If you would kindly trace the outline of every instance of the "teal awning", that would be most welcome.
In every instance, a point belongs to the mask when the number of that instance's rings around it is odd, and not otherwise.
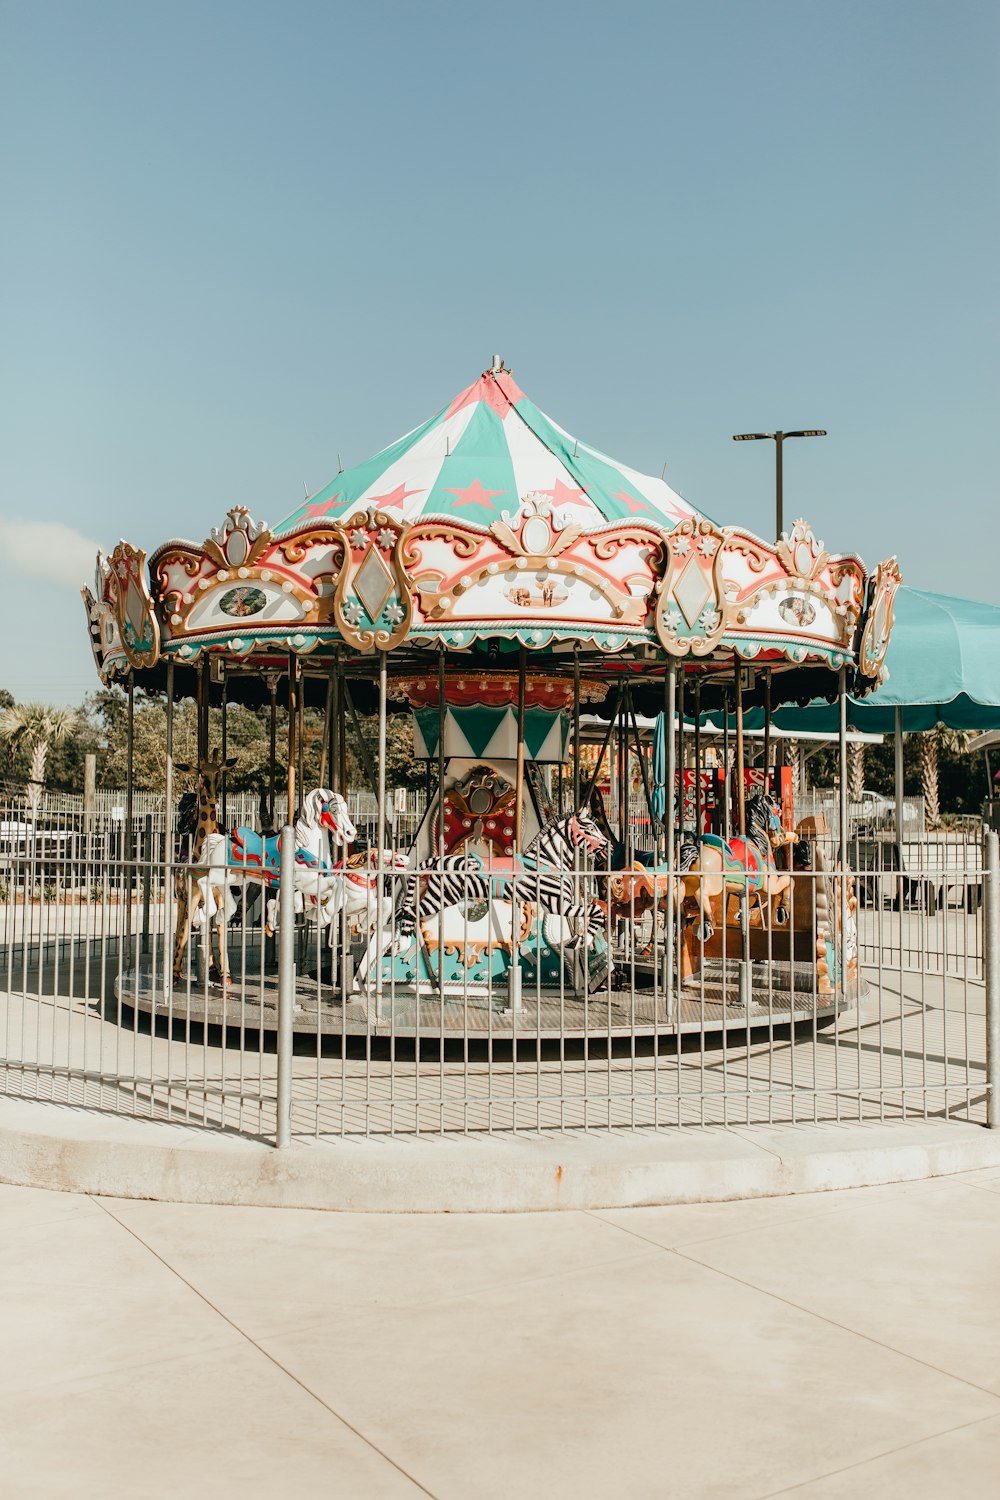
[[[939,725],[968,730],[1000,729],[1000,606],[900,586],[896,596],[894,624],[886,659],[889,678],[877,692],[862,700],[848,699],[848,725],[861,731],[893,733],[897,706],[902,709],[903,730],[924,731]],[[821,700],[804,708],[783,707],[774,715],[774,722],[786,731],[807,730],[838,733],[838,708]],[[755,727],[763,716],[758,712],[747,716],[747,727]]]

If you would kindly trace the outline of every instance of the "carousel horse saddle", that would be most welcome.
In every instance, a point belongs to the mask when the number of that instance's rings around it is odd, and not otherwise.
[[[701,837],[700,844],[718,850],[722,856],[723,870],[727,885],[752,896],[758,891],[768,870],[773,867],[773,863],[754,841],[735,834],[727,841],[718,835],[706,834]]]
[[[230,866],[242,867],[248,871],[260,871],[266,883],[270,884],[278,882],[280,871],[280,835],[265,837],[248,827],[238,827],[232,831],[229,837],[228,862]],[[299,846],[295,853],[296,864],[319,870],[329,869],[312,852]]]
[[[280,842],[278,836],[265,837],[254,830],[246,827],[236,827],[229,836],[229,864],[261,872],[265,881],[272,882],[277,880],[280,866]]]

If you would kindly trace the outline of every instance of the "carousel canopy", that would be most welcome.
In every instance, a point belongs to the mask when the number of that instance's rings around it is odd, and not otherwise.
[[[124,541],[98,563],[93,590],[83,590],[95,658],[102,677],[161,672],[164,661],[191,668],[210,660],[244,678],[280,673],[291,657],[310,657],[320,673],[334,653],[362,656],[405,648],[402,658],[441,648],[491,660],[519,648],[553,654],[578,647],[636,663],[679,659],[690,669],[731,671],[734,657],[786,674],[786,697],[798,701],[826,688],[811,683],[817,669],[850,669],[861,693],[879,680],[900,573],[890,560],[870,580],[859,557],[830,553],[804,520],[771,544],[738,527],[722,527],[681,499],[663,480],[640,474],[564,431],[525,396],[501,361],[494,365],[433,417],[365,463],[343,472],[273,528],[236,504],[202,543],[168,540],[150,556]]]
[[[550,500],[554,511],[570,517],[574,525],[591,527],[640,518],[669,529],[681,520],[700,514],[661,479],[643,475],[566,433],[521,392],[511,373],[501,366],[482,375],[435,415],[367,461],[343,472],[273,528],[278,538],[320,518],[331,521],[350,517],[356,510],[374,508],[408,524],[437,519],[487,527],[500,518],[516,514],[522,497],[531,494]]]

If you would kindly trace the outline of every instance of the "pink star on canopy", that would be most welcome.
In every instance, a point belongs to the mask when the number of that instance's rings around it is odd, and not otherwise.
[[[381,496],[372,496],[369,503],[376,508],[384,509],[397,507],[401,508],[408,497],[422,492],[418,489],[407,489],[405,483],[401,483],[393,490]]]
[[[640,513],[648,509],[646,502],[635,498],[623,490],[621,490],[612,497],[625,505],[630,513]]]
[[[541,492],[552,497],[553,507],[568,504],[589,504],[585,488],[567,485],[557,478],[553,487]]]
[[[323,502],[312,504],[307,504],[304,509],[304,515],[312,517],[320,517],[326,515],[333,507],[339,498],[339,493],[335,495]]]
[[[475,503],[488,509],[490,500],[496,496],[508,493],[504,490],[496,491],[488,491],[482,486],[481,482],[477,477],[471,485],[464,489],[448,489],[448,493],[456,494],[455,509]]]
[[[445,420],[451,417],[468,405],[481,401],[485,402],[504,420],[519,399],[524,395],[508,371],[496,375],[488,371],[477,381],[456,396],[447,410]]]

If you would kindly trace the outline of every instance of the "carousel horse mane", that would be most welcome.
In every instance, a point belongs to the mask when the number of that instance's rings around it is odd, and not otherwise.
[[[183,792],[179,801],[176,829],[176,833],[181,836],[192,834],[197,826],[198,818],[199,794],[195,789]]]
[[[588,852],[595,853],[606,847],[608,842],[605,834],[590,811],[584,807],[577,812],[571,812],[560,818],[547,822],[535,837],[524,849],[523,858],[537,864],[549,864],[558,869],[567,856],[571,857],[574,850],[582,845]]]
[[[777,811],[769,796],[763,792],[754,792],[745,803],[746,837],[766,853],[770,852],[772,845],[772,832],[777,820]]]
[[[261,833],[266,836],[273,835],[276,831],[273,825],[273,809],[271,808],[268,790],[262,786],[259,794],[258,813]]]

